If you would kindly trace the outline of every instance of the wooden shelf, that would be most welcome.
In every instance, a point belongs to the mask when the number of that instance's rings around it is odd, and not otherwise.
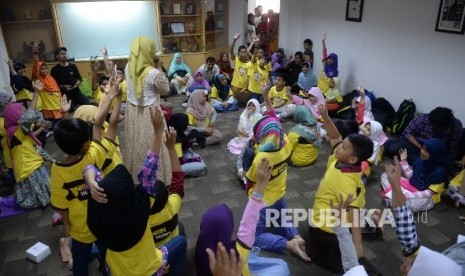
[[[183,34],[177,34],[163,35],[162,38],[168,38],[183,37],[198,36],[202,36],[202,34],[200,33],[188,34],[190,33],[187,33]]]
[[[12,24],[16,24],[33,23],[38,23],[53,22],[53,20],[51,19],[47,19],[43,20],[25,20],[9,21],[5,21],[1,23],[5,25]]]
[[[218,33],[225,32],[225,29],[218,29],[220,30],[209,31],[205,32],[205,35],[213,34]]]
[[[202,15],[200,14],[194,14],[190,15],[186,14],[171,14],[169,15],[160,15],[160,18],[165,18],[182,17],[197,17]]]
[[[226,14],[223,12],[217,12],[219,13],[214,13],[215,16],[219,16],[224,15]]]

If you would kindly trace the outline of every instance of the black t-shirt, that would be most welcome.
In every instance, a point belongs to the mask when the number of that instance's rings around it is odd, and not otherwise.
[[[82,78],[75,64],[68,63],[68,65],[67,66],[63,66],[59,64],[55,65],[51,70],[51,74],[52,76],[56,81],[59,86],[64,85],[69,85],[74,86],[78,80],[82,82]],[[61,88],[62,92],[67,92],[62,89]]]

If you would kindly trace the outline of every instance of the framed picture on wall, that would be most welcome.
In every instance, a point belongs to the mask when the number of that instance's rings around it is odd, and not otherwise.
[[[439,32],[445,32],[459,34],[464,34],[465,30],[464,20],[465,10],[465,0],[441,0],[435,30]]]
[[[218,19],[216,22],[216,29],[220,29],[220,30],[224,29],[224,21],[222,19]]]
[[[185,12],[187,15],[191,15],[195,13],[195,8],[194,3],[187,3],[185,7]]]
[[[168,5],[164,3],[160,3],[160,11],[162,15],[169,15],[170,13],[170,9]]]
[[[185,33],[185,27],[183,22],[171,22],[170,25],[171,33],[174,34],[181,34]]]
[[[361,22],[362,20],[362,16],[364,0],[347,0],[346,13],[346,21]]]
[[[217,2],[216,5],[215,11],[219,13],[224,12],[224,7],[223,3],[219,2]]]
[[[181,4],[173,4],[173,14],[178,15],[182,14],[181,13]]]

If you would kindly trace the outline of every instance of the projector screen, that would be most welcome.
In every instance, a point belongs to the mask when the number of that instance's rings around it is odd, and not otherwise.
[[[67,48],[69,57],[77,60],[82,59],[88,59],[92,56],[103,56],[99,50],[103,45],[107,46],[109,57],[128,57],[130,44],[135,37],[143,35],[153,38],[156,42],[157,51],[160,49],[158,39],[157,10],[155,5],[155,1],[116,1],[94,2],[62,2],[54,3],[56,10],[58,24],[63,46]]]

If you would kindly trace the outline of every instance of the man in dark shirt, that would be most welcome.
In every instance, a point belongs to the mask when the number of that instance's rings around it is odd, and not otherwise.
[[[294,54],[294,58],[293,60],[289,59],[284,67],[284,69],[288,76],[288,82],[292,88],[292,93],[297,94],[298,94],[300,89],[298,85],[297,85],[299,74],[300,74],[302,70],[303,58],[303,53],[299,51]]]
[[[56,81],[60,88],[62,95],[66,95],[69,101],[71,100],[73,111],[76,104],[81,105],[86,105],[90,104],[89,100],[80,92],[79,86],[82,80],[81,76],[76,65],[67,62],[67,49],[64,47],[58,47],[55,52],[55,56],[58,62],[51,70],[51,75]]]

